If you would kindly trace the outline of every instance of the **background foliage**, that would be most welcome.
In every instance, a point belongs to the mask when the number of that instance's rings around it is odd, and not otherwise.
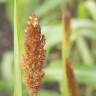
[[[66,0],[17,0],[17,4],[18,18],[19,16],[18,22],[19,38],[21,38],[19,42],[20,44],[21,56],[23,53],[23,43],[24,31],[28,17],[32,12],[36,12],[36,14],[40,17],[40,21],[42,29],[42,33],[45,34],[46,38],[46,45],[45,47],[47,51],[47,55],[44,69],[46,73],[46,75],[43,80],[41,87],[41,89],[38,94],[40,94],[37,96],[60,96],[60,90],[59,85],[62,79],[61,64],[61,54],[62,34],[62,27],[63,25],[61,20],[62,16],[62,11],[65,6],[66,6],[67,2],[70,6],[72,14],[72,21],[71,25],[72,29],[72,37],[71,35],[72,44],[70,54],[70,56],[72,60],[77,81],[79,85],[80,89],[80,96],[96,96],[96,74],[95,76],[96,70],[96,43],[95,45],[96,39],[96,11],[95,13],[96,5],[96,1],[94,0]],[[8,50],[3,52],[1,56],[0,66],[2,75],[0,78],[0,92],[1,96],[13,96],[14,77],[14,73],[13,66],[14,66],[13,59],[13,53],[12,48]],[[6,16],[9,23],[7,24],[13,27],[13,0],[0,0],[0,6],[5,5],[7,15]],[[27,91],[24,85],[25,84],[22,84],[23,88],[23,96],[28,96]],[[12,34],[10,31],[10,37],[8,38],[12,38]],[[7,30],[3,30],[4,33]],[[0,30],[0,36],[1,34],[1,30]],[[12,46],[12,43],[11,45],[8,46]],[[1,51],[1,46],[0,49]]]

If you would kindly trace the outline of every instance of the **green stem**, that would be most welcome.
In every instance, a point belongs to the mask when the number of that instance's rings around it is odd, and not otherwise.
[[[17,20],[18,22],[17,17],[18,13],[17,15],[17,11],[16,8],[17,10],[16,5],[17,7],[16,3],[17,4],[16,0],[14,0],[14,68],[15,76],[15,80],[14,85],[15,83],[14,88],[14,96],[22,96],[22,85],[21,72],[21,68],[20,64],[21,66],[20,61],[20,52],[19,48],[20,50],[19,45],[19,35],[18,37],[19,32],[17,26]]]
[[[63,72],[63,79],[61,83],[61,92],[62,96],[71,96],[69,94],[68,81],[66,70],[67,70],[66,67],[67,69],[66,64],[67,52],[68,52],[67,49],[67,45],[65,41],[66,41],[64,35],[64,30],[62,36],[63,36],[62,39],[62,60],[63,68],[62,66],[63,70],[62,68]]]

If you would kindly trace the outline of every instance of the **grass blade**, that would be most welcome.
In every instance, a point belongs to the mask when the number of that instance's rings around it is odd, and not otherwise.
[[[18,36],[19,32],[17,24],[17,20],[18,22],[17,18],[17,14],[18,16],[17,11],[17,1],[15,0],[14,3],[14,65],[15,79],[14,92],[14,96],[22,96],[22,84],[21,75],[21,71],[20,67],[21,69],[20,64],[20,56],[19,43],[19,34]]]

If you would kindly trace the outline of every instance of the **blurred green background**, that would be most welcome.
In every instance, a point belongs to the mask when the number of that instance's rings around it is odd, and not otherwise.
[[[73,66],[75,72],[77,83],[78,81],[80,93],[79,96],[96,96],[96,11],[95,13],[96,7],[96,0],[17,0],[17,7],[20,21],[18,22],[19,26],[21,41],[21,47],[23,44],[24,31],[28,17],[32,12],[34,12],[39,16],[42,30],[42,33],[45,34],[46,38],[46,44],[45,49],[46,47],[47,53],[46,60],[44,69],[46,74],[43,80],[40,91],[39,90],[38,96],[60,96],[60,86],[59,86],[62,79],[61,66],[61,54],[62,34],[63,29],[62,16],[62,11],[67,4],[70,6],[70,9],[72,13],[72,24],[71,22],[72,32],[71,40],[72,45],[70,49],[70,57],[72,60]],[[14,64],[13,55],[13,26],[14,8],[14,4],[13,0],[0,0],[0,96],[13,96],[14,88],[14,67],[13,69]],[[23,83],[23,96],[28,96],[28,95],[27,91]]]

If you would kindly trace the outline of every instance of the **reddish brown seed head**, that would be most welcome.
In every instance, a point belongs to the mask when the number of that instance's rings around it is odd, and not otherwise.
[[[34,14],[30,15],[32,16],[29,16],[27,23],[27,26],[25,30],[25,40],[24,44],[25,50],[23,62],[22,66],[23,64],[24,80],[26,85],[29,91],[32,96],[36,96],[35,95],[37,92],[40,86],[41,81],[43,77],[44,72],[42,70],[44,64],[45,56],[45,52],[44,47],[45,43],[45,39],[44,35],[41,34],[41,29],[39,23],[38,17]]]
[[[74,72],[72,67],[72,63],[70,59],[68,57],[66,60],[67,68],[67,72],[68,82],[69,88],[71,95],[72,96],[78,96],[79,92],[78,91],[78,87],[75,77]]]

